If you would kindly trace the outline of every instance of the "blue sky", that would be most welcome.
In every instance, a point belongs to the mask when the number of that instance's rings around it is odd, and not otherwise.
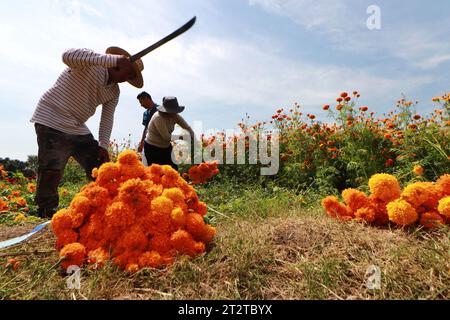
[[[450,0],[425,1],[421,0],[216,0],[132,0],[128,1],[108,0],[22,0],[18,1],[0,0],[0,68],[2,72],[0,79],[0,156],[25,160],[27,155],[38,153],[33,125],[28,122],[40,97],[54,82],[65,67],[61,60],[61,54],[67,48],[85,47],[102,53],[108,46],[117,45],[134,53],[153,43],[174,30],[195,15],[198,19],[192,30],[145,57],[144,87],[159,103],[164,96],[175,95],[187,108],[183,116],[190,122],[202,120],[204,129],[232,129],[248,113],[256,120],[268,120],[276,108],[290,106],[299,101],[305,112],[323,116],[321,105],[333,102],[339,92],[358,90],[362,93],[360,104],[380,113],[390,110],[402,94],[419,101],[418,112],[426,112],[434,109],[430,98],[449,91],[450,77],[450,44],[448,32],[450,28]],[[139,91],[123,83],[112,136],[119,141],[131,134],[133,141],[138,141],[143,129],[141,125],[142,111],[135,99]],[[369,15],[366,11],[371,4],[381,8],[381,30],[368,30],[366,23]],[[87,123],[97,137],[100,109]]]

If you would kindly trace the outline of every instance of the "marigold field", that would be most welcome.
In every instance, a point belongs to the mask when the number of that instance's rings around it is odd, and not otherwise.
[[[48,227],[21,244],[0,250],[0,299],[373,299],[450,299],[450,249],[449,244],[450,200],[450,93],[419,103],[402,97],[391,112],[379,116],[367,106],[359,104],[360,92],[341,92],[333,102],[320,107],[315,114],[305,113],[301,105],[277,109],[268,121],[253,123],[248,116],[238,124],[242,132],[223,141],[224,147],[241,139],[249,152],[249,138],[265,134],[273,144],[274,128],[279,132],[280,168],[276,176],[260,176],[261,165],[223,165],[213,161],[194,166],[181,165],[179,173],[168,166],[143,166],[130,139],[121,143],[113,141],[110,147],[111,161],[92,171],[93,183],[87,180],[81,168],[71,158],[59,189],[60,207]],[[0,242],[25,234],[44,221],[37,217],[33,200],[37,180],[22,168],[26,166],[32,171],[37,170],[31,158],[21,167],[0,159]],[[81,266],[82,281],[80,290],[67,289],[65,268],[74,265]],[[367,287],[368,271],[372,265],[381,269],[381,286],[375,290]],[[219,133],[215,136],[201,136],[204,148],[226,135]],[[432,110],[427,115],[416,110]]]

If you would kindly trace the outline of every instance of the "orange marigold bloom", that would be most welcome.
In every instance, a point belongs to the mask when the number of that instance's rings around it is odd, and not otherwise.
[[[86,255],[86,249],[82,244],[78,243],[74,243],[64,246],[64,247],[60,252],[59,256],[64,258],[63,262],[61,264],[64,269],[66,269],[71,266],[73,265],[78,266],[82,266],[84,259]]]
[[[390,202],[391,201],[399,198],[401,193],[400,185],[398,181],[394,176],[387,174],[376,174],[371,177],[368,184],[371,192],[373,196],[386,202]]]
[[[130,263],[126,265],[125,270],[130,273],[135,273],[139,271],[139,265],[135,263]]]
[[[201,216],[205,216],[207,213],[207,207],[206,203],[205,203],[201,201],[199,201],[196,208],[197,213],[201,215]]]
[[[422,166],[418,165],[417,165],[415,166],[414,166],[413,170],[414,174],[418,175],[419,176],[423,175],[424,171],[424,168]]]
[[[186,216],[182,209],[180,207],[176,207],[176,208],[172,210],[171,215],[172,220],[178,228],[184,228],[184,227],[186,223]]]
[[[57,236],[61,233],[68,230],[72,230],[73,225],[72,220],[69,209],[61,209],[53,215],[51,222],[51,225],[52,229]]]
[[[19,207],[23,207],[27,206],[27,204],[26,200],[22,197],[18,197],[14,199],[14,201]]]
[[[60,231],[60,233],[56,235],[58,236],[55,246],[57,250],[59,250],[65,246],[72,243],[77,242],[78,239],[78,235],[75,231],[71,230],[62,230],[64,231]]]
[[[343,190],[342,195],[344,201],[353,212],[355,212],[359,209],[364,207],[367,206],[368,202],[368,198],[365,193],[355,189],[349,189]]]
[[[416,211],[407,201],[400,199],[388,203],[387,208],[388,213],[389,217],[389,220],[401,226],[407,226],[413,224],[418,221],[419,217]]]
[[[27,188],[27,189],[30,193],[34,193],[36,190],[36,185],[32,183],[28,183]]]
[[[93,264],[95,264],[97,268],[99,268],[103,267],[105,263],[109,260],[110,257],[108,252],[104,249],[103,248],[99,248],[94,250],[89,251],[88,256],[88,263]]]
[[[87,197],[80,195],[78,195],[74,197],[70,204],[70,207],[73,211],[80,212],[86,215],[90,212],[91,208],[91,204],[89,199]]]
[[[364,207],[359,209],[355,212],[355,217],[358,221],[359,220],[365,221],[369,223],[373,223],[375,221],[376,217],[376,213],[374,209],[368,207]]]
[[[132,209],[128,205],[124,203],[119,201],[120,202],[115,202],[111,204],[105,212],[105,221],[108,227],[110,232],[114,232],[115,231],[119,233],[134,223],[135,219],[135,215]]]
[[[2,199],[0,199],[0,212],[4,212],[9,210],[8,203]]]
[[[201,239],[205,231],[205,224],[203,218],[200,214],[194,213],[190,213],[187,215],[186,222],[186,230],[195,238],[193,239],[199,240]]]
[[[170,236],[166,234],[157,233],[152,237],[151,238],[149,242],[149,246],[151,250],[156,251],[162,254],[166,254],[167,253],[173,249],[171,245]]]
[[[171,239],[171,243],[174,248],[180,253],[189,255],[189,256],[193,257],[204,252],[205,248],[204,244],[200,242],[196,242],[189,233],[184,230],[178,230],[172,234]]]
[[[118,159],[117,159],[119,164],[124,165],[129,165],[131,166],[136,165],[139,163],[140,163],[138,156],[136,152],[132,150],[125,150],[119,154]]]
[[[149,207],[150,203],[150,199],[146,193],[146,184],[142,180],[138,179],[130,179],[122,184],[122,186],[118,189],[119,191],[118,198],[123,202],[137,209],[141,209]]]
[[[174,207],[174,204],[172,200],[164,196],[160,196],[156,198],[151,202],[151,207],[152,211],[155,211],[166,215],[170,215]]]
[[[438,179],[436,183],[439,187],[444,195],[450,195],[450,174],[447,174],[443,175]]]
[[[121,177],[121,174],[119,166],[117,164],[108,162],[102,165],[98,171],[97,178],[96,182],[97,182],[99,186],[103,187],[108,190],[111,194],[115,194],[119,185],[119,181]]]
[[[199,240],[205,243],[208,243],[212,241],[216,234],[216,228],[208,224],[206,224],[202,235]]]
[[[426,202],[429,196],[427,190],[427,184],[422,182],[417,182],[406,186],[401,194],[401,198],[405,200],[411,204],[413,206],[417,208]]]
[[[329,196],[325,198],[321,202],[323,207],[326,211],[329,216],[336,218],[350,216],[348,217],[353,217],[353,215],[351,211],[351,209],[340,203],[338,199],[334,196]]]
[[[125,180],[139,178],[143,178],[145,175],[145,168],[143,164],[139,162],[139,163],[132,165],[123,164],[119,164],[119,169],[122,176],[122,180]]]
[[[128,251],[133,251],[142,252],[147,247],[148,243],[148,239],[142,229],[138,225],[134,225],[122,234],[117,241],[116,248],[120,252]]]
[[[183,192],[180,188],[168,188],[170,189],[165,189],[161,195],[170,199],[176,204],[184,203],[185,201],[185,196]]]
[[[81,195],[82,195],[88,198],[92,207],[101,211],[103,211],[106,207],[110,200],[108,190],[102,187],[98,186],[94,183],[95,184],[90,184],[85,187],[84,186],[81,190]]]
[[[439,213],[447,219],[450,219],[450,196],[446,196],[448,197],[443,198],[439,201],[438,208]]]
[[[163,261],[161,255],[156,251],[152,251],[150,252],[146,252],[141,255],[138,260],[139,267],[142,268],[150,267],[153,268],[157,268],[161,266]]]
[[[442,194],[441,190],[437,184],[430,182],[423,182],[427,195],[427,199],[426,200],[422,205],[430,211],[436,210],[439,201],[443,196],[443,192]]]
[[[420,220],[420,224],[426,228],[430,229],[439,227],[441,225],[445,224],[444,218],[440,216],[437,212],[433,211],[429,212],[427,212],[423,213]]]
[[[373,196],[369,196],[368,201],[370,202],[369,203],[368,207],[372,208],[375,212],[375,217],[374,224],[381,225],[385,225],[389,222],[389,218],[387,213],[387,209],[386,207],[387,203]]]

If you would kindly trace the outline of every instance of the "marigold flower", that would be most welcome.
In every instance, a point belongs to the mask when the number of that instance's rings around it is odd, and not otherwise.
[[[415,165],[417,166],[414,166],[413,170],[414,174],[419,176],[423,175],[424,171],[423,167],[419,165]]]
[[[32,183],[28,183],[27,188],[27,189],[30,193],[34,193],[36,190],[36,185]]]
[[[389,218],[389,220],[401,226],[407,226],[413,224],[418,221],[419,217],[415,209],[407,201],[400,199],[398,199],[391,202],[387,205],[387,209]]]
[[[14,222],[21,222],[26,221],[27,218],[26,217],[23,213],[19,213],[14,219]]]
[[[216,228],[208,224],[206,224],[204,228],[203,233],[199,239],[201,241],[205,243],[208,243],[212,241],[216,234]]]
[[[118,189],[119,191],[118,198],[123,202],[135,208],[140,209],[145,208],[150,206],[150,200],[146,193],[146,185],[142,180],[138,179],[130,179],[122,184],[122,186]]]
[[[401,198],[407,201],[413,206],[417,208],[423,204],[427,201],[429,196],[427,190],[427,184],[423,182],[416,182],[405,187],[402,193],[401,194]]]
[[[178,230],[172,234],[171,239],[172,246],[180,253],[190,255],[188,256],[194,257],[199,254],[203,253],[205,250],[205,245],[200,242],[196,242],[193,238],[187,231],[183,230]]]
[[[93,184],[89,184],[81,189],[81,194],[89,199],[90,199],[90,203],[92,207],[101,211],[103,211],[107,205],[110,200],[108,190],[95,184],[96,183],[91,183]]]
[[[161,266],[162,264],[162,259],[160,254],[156,251],[152,251],[150,252],[146,252],[141,255],[138,260],[139,267],[142,268],[150,267],[153,268],[157,268]]]
[[[355,217],[357,220],[361,220],[369,223],[373,223],[375,221],[376,217],[376,213],[374,209],[367,207],[362,207],[355,212]]]
[[[125,269],[126,271],[131,273],[135,273],[139,271],[139,265],[135,263],[130,263],[126,265]]]
[[[359,209],[365,207],[368,203],[368,199],[365,193],[355,189],[347,189],[342,192],[342,196],[344,200],[344,201],[350,209],[354,212],[355,212]]]
[[[394,176],[387,174],[376,174],[371,177],[368,184],[371,192],[373,196],[382,200],[386,202],[390,202],[391,201],[399,198],[401,193],[400,185],[398,181]]]
[[[18,197],[14,199],[14,201],[19,207],[23,207],[27,206],[27,204],[26,200],[22,197]]]
[[[351,209],[344,205],[340,203],[338,199],[334,196],[329,196],[325,198],[321,202],[323,207],[326,211],[329,216],[336,218],[350,216],[348,217],[353,217],[353,215]]]
[[[119,154],[118,159],[117,159],[119,164],[124,165],[128,165],[132,166],[137,164],[139,163],[139,159],[138,158],[137,153],[131,150],[125,150]]]
[[[196,208],[197,213],[201,215],[201,216],[205,216],[207,213],[207,207],[206,203],[205,203],[201,201],[199,201]]]
[[[62,263],[61,264],[64,269],[66,269],[70,266],[74,265],[77,266],[81,266],[86,255],[86,249],[82,244],[78,243],[74,243],[64,246],[64,247],[60,252],[60,257],[64,257],[64,259]]]
[[[74,231],[70,229],[71,230],[64,230],[57,234],[57,240],[55,246],[58,251],[62,248],[67,245],[78,241],[78,234]]]
[[[54,232],[57,236],[61,233],[68,230],[71,230],[73,225],[72,220],[69,209],[61,209],[53,215],[51,222],[51,226]]]
[[[439,227],[441,225],[445,224],[444,218],[441,217],[438,213],[434,211],[429,211],[431,212],[426,212],[422,214],[420,221],[420,224],[426,228],[430,229]]]
[[[166,197],[170,199],[176,204],[184,203],[185,199],[185,196],[183,192],[180,188],[168,188],[170,189],[165,189],[162,194],[163,197]]]
[[[166,234],[158,233],[152,237],[151,238],[149,242],[149,248],[154,251],[156,251],[162,254],[166,254],[167,253],[173,249],[171,243],[170,236]]]
[[[438,208],[439,213],[447,219],[450,219],[450,196],[446,196],[448,197],[443,198],[439,201]]]
[[[203,236],[205,228],[205,224],[203,218],[200,214],[194,213],[189,213],[186,218],[186,229],[194,238],[194,239],[198,240]]]
[[[375,213],[375,217],[374,224],[379,225],[385,225],[389,222],[389,218],[386,207],[387,203],[384,201],[377,198],[372,195],[368,198],[369,203],[368,207],[372,208],[373,209]]]
[[[180,228],[184,228],[184,227],[186,223],[186,216],[182,209],[180,207],[176,207],[176,208],[172,210],[171,215],[172,220],[177,227]]]
[[[105,263],[109,260],[110,257],[108,252],[105,249],[101,248],[97,248],[97,249],[89,251],[88,256],[88,263],[93,264],[95,264],[97,268],[99,268],[103,267]]]
[[[0,212],[4,212],[9,210],[8,203],[2,199],[0,199]]]
[[[174,207],[174,204],[172,200],[164,196],[160,196],[156,198],[151,202],[151,206],[152,210],[166,215],[170,215]]]
[[[422,205],[430,211],[435,211],[437,208],[439,200],[443,197],[443,194],[441,190],[437,184],[430,182],[423,182],[424,188],[425,186],[425,191],[427,195],[427,199],[426,200]]]
[[[439,187],[444,195],[450,195],[450,174],[447,174],[443,175],[438,179],[436,183]]]
[[[116,232],[122,232],[126,228],[133,224],[135,220],[135,215],[132,209],[128,205],[124,203],[119,201],[120,202],[115,202],[111,204],[105,212],[105,221],[110,230],[115,229]]]

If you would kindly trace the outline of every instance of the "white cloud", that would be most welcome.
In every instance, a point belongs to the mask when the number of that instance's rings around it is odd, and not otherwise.
[[[240,40],[236,35],[221,39],[207,35],[208,26],[200,18],[193,30],[160,48],[144,58],[145,68],[144,72],[145,88],[159,101],[163,96],[177,95],[181,103],[190,107],[186,111],[186,119],[191,120],[207,119],[212,125],[230,128],[247,112],[265,120],[277,106],[289,106],[299,98],[309,112],[317,112],[317,106],[334,101],[335,95],[343,90],[359,89],[367,100],[379,101],[381,97],[397,97],[401,92],[410,91],[434,80],[427,74],[404,78],[373,75],[367,70],[329,64],[319,64],[286,58],[269,45],[258,41]],[[16,108],[20,116],[0,120],[2,131],[0,156],[22,153],[22,160],[28,154],[36,153],[35,139],[32,127],[28,121],[40,96],[51,86],[64,67],[61,61],[61,54],[67,47],[87,47],[100,51],[111,45],[119,45],[133,53],[158,40],[180,25],[186,17],[174,9],[174,3],[135,1],[132,7],[118,1],[97,1],[88,6],[83,1],[46,1],[47,5],[37,4],[27,11],[12,8],[0,8],[2,23],[0,30],[0,41],[9,45],[0,47],[0,68],[5,72],[0,81],[1,104]],[[332,24],[328,26],[327,13],[336,18],[345,7],[342,2],[328,2],[329,6],[324,9],[310,0],[290,1],[251,0],[256,3],[292,14],[300,10],[301,5],[308,8],[294,19],[306,27],[327,26],[329,31],[337,26]],[[135,141],[142,133],[141,119],[142,109],[137,105],[136,96],[139,91],[126,85],[121,85],[122,94],[116,114],[113,136],[120,140],[130,133]],[[87,123],[95,136],[98,130],[99,112]],[[27,123],[25,134],[20,137],[20,143],[8,136],[15,132],[21,132]],[[439,65],[443,57],[428,61],[427,66]],[[416,56],[423,58],[420,49]]]
[[[406,19],[397,19],[393,22],[386,19],[387,13],[397,12],[402,14],[402,5],[389,3],[378,4],[381,8],[382,24],[381,30],[371,31],[367,28],[366,23],[368,16],[363,2],[354,0],[249,0],[249,5],[258,6],[271,13],[287,17],[297,24],[322,37],[335,48],[345,52],[369,55],[375,55],[388,54],[401,59],[412,67],[418,67],[424,69],[433,69],[448,61],[450,53],[450,44],[447,40],[450,24],[448,19],[431,21],[425,25]]]

